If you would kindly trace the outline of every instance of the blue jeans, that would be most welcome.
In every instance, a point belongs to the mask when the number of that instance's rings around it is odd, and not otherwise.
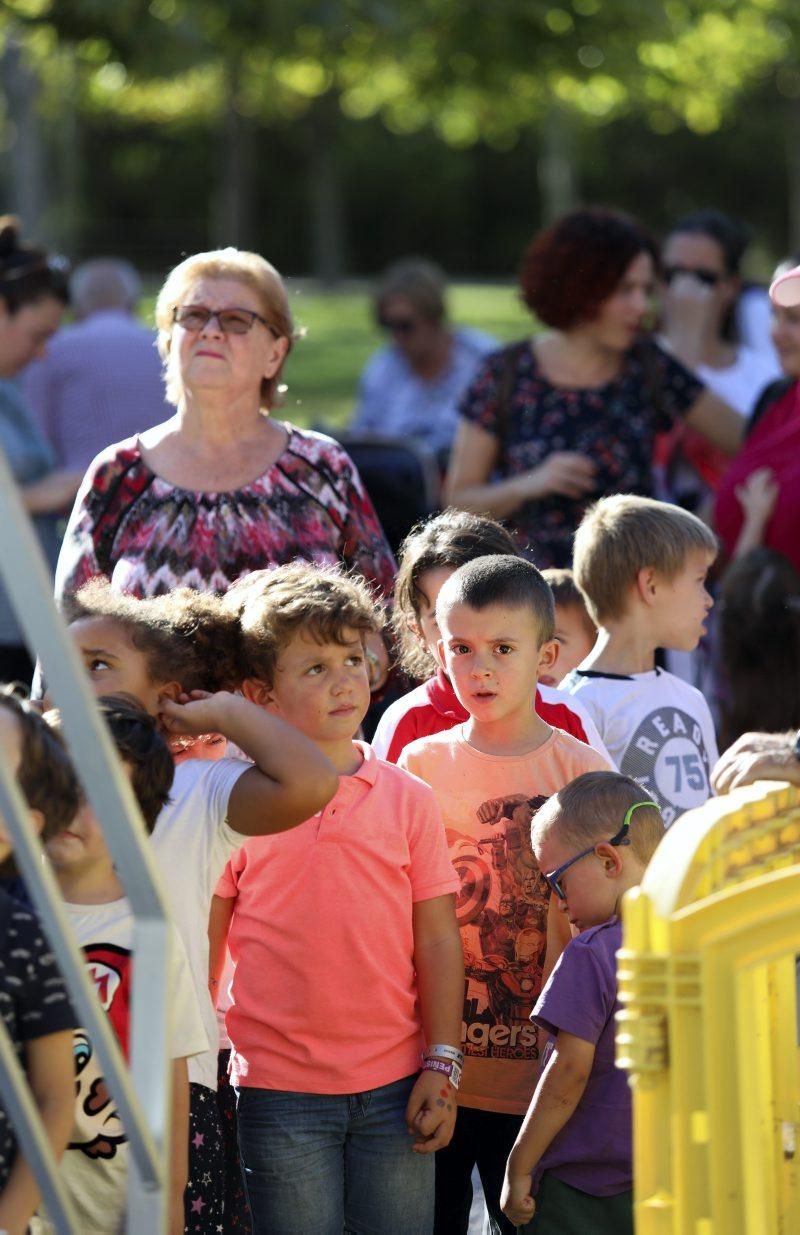
[[[401,1235],[430,1235],[433,1227],[434,1189],[434,1156],[415,1154],[404,1116],[409,1096],[417,1075],[355,1095],[319,1095],[242,1087],[236,1090],[241,1161],[255,1235]]]

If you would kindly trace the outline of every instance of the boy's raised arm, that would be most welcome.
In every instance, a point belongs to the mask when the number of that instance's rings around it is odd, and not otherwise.
[[[296,826],[326,805],[338,788],[338,775],[332,763],[313,742],[296,729],[245,698],[226,692],[208,693],[195,691],[177,701],[162,701],[162,720],[169,732],[195,734],[219,732],[243,751],[256,765],[240,775],[230,793],[227,822],[233,830],[247,836],[275,833]]]
[[[501,1198],[501,1208],[511,1222],[522,1226],[533,1218],[535,1206],[531,1193],[531,1173],[555,1137],[572,1117],[585,1089],[594,1062],[595,1044],[571,1034],[559,1030],[553,1052],[539,1080],[521,1129],[508,1160]]]

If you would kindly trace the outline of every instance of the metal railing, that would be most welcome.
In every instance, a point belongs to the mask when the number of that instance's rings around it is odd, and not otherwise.
[[[134,916],[130,1069],[124,1058],[91,981],[52,874],[31,831],[26,806],[14,778],[0,760],[0,803],[14,847],[15,857],[67,985],[73,1006],[92,1042],[131,1147],[126,1226],[127,1235],[163,1235],[167,1228],[166,1182],[169,1172],[171,1069],[168,1065],[169,1006],[167,981],[171,944],[162,888],[138,807],[67,631],[53,601],[51,579],[33,528],[23,507],[5,457],[0,450],[0,574],[31,652],[40,659],[51,697],[59,707],[72,761],[104,833]],[[80,1235],[54,1159],[4,1026],[0,1026],[0,1093],[59,1235]]]

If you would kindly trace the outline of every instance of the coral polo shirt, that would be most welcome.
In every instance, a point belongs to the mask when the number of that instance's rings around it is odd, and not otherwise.
[[[457,892],[460,884],[452,866],[440,813],[431,789],[409,773],[378,759],[369,746],[357,743],[365,758],[355,774],[341,777],[337,793],[322,811],[287,833],[250,839],[231,857],[215,891],[219,897],[236,899],[228,942],[235,969],[226,1027],[232,1043],[231,1076],[236,1085],[299,1092],[335,1094],[364,1092],[418,1071],[423,1043],[414,961],[413,903]]]

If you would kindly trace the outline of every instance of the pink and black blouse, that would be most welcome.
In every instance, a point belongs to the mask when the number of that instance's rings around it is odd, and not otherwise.
[[[236,491],[204,492],[179,488],[155,474],[144,462],[137,437],[109,446],[91,463],[76,499],[60,554],[56,577],[56,597],[74,592],[90,578],[104,574],[116,590],[142,597],[165,593],[181,585],[222,594],[234,580],[255,570],[302,559],[323,563],[341,562],[362,574],[383,597],[391,594],[395,571],[394,560],[373,507],[352,461],[341,447],[328,436],[286,425],[290,440],[279,458],[265,473]]]

